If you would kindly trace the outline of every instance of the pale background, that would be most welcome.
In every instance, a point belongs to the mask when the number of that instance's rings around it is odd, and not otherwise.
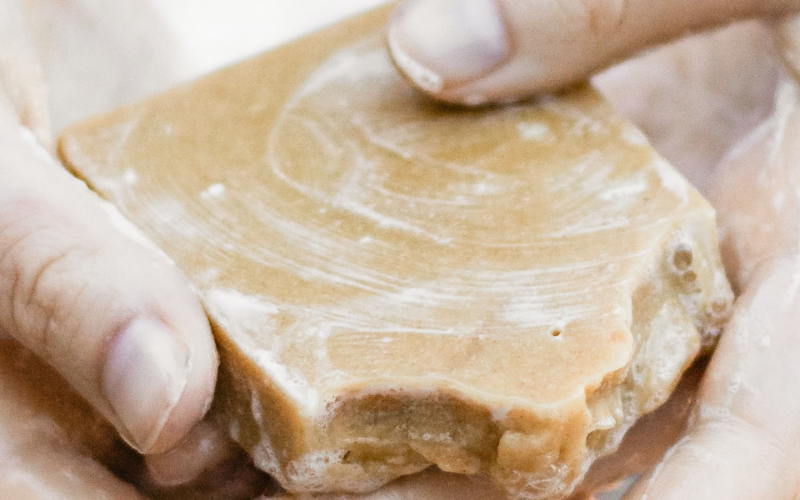
[[[387,0],[161,0],[148,0],[162,16],[170,31],[175,34],[191,59],[192,69],[198,73],[204,73],[287,41],[326,25],[381,4],[387,3]]]

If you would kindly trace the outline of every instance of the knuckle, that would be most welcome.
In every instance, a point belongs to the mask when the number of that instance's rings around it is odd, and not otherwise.
[[[58,330],[73,320],[76,313],[76,304],[85,291],[81,283],[81,272],[87,270],[95,252],[69,234],[69,224],[44,201],[26,198],[0,202],[0,328],[8,331],[41,354],[47,356],[59,348]]]

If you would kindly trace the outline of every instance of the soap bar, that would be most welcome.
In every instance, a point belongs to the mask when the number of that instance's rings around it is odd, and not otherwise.
[[[719,261],[713,209],[649,144],[643,136],[588,86],[521,104],[471,110],[452,108],[426,100],[397,74],[383,46],[384,7],[139,103],[70,127],[60,138],[60,153],[66,165],[131,220],[182,269],[202,299],[212,322],[222,361],[213,411],[260,466],[291,492],[363,492],[434,464],[446,472],[489,475],[498,487],[517,498],[559,498],[567,495],[594,459],[613,450],[634,420],[664,403],[682,373],[718,333],[729,313],[732,295]]]

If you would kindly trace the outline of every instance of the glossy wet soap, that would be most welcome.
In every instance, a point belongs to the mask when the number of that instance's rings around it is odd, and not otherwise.
[[[518,498],[556,498],[566,494],[596,456],[612,450],[633,420],[664,402],[683,371],[716,333],[729,312],[731,294],[719,261],[712,208],[647,143],[643,136],[588,88],[519,105],[464,111],[430,103],[397,75],[382,45],[383,9],[343,23],[154,98],[71,127],[61,138],[61,155],[69,167],[114,204],[177,263],[201,295],[214,327],[223,361],[214,412],[261,466],[292,492],[365,491],[433,464],[449,472],[490,474],[496,484]]]

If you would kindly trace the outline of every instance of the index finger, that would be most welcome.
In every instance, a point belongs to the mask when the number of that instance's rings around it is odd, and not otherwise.
[[[389,26],[389,45],[395,62],[411,81],[436,98],[468,105],[520,99],[537,93],[553,91],[581,80],[596,71],[648,47],[682,35],[687,32],[716,26],[747,17],[773,16],[800,8],[798,0],[695,0],[407,0],[397,9]]]

